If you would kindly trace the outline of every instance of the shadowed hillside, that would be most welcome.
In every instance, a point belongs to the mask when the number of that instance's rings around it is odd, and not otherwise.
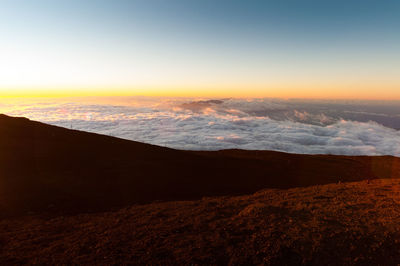
[[[227,150],[215,152],[202,152],[182,151],[90,133],[83,132],[52,126],[22,118],[12,118],[0,114],[0,207],[3,214],[45,211],[53,212],[60,211],[74,212],[106,210],[135,203],[142,203],[160,200],[198,199],[204,196],[232,195],[251,193],[264,188],[284,188],[377,178],[393,178],[400,177],[400,158],[388,156],[376,157],[358,156],[300,155],[266,151]]]

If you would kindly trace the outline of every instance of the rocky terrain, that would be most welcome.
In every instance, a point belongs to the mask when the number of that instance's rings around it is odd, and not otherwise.
[[[377,180],[313,186],[305,188],[281,189],[266,189],[247,196],[223,197],[210,197],[194,201],[155,202],[150,204],[130,206],[117,211],[54,217],[35,215],[0,220],[0,261],[1,265],[18,264],[107,264],[188,265],[369,265],[397,265],[400,261],[400,179]]]

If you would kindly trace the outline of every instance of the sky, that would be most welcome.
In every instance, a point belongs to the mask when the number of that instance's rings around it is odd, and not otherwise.
[[[295,98],[400,99],[400,0],[337,0],[333,1],[293,0],[268,1],[206,0],[116,0],[112,1],[44,0],[0,0],[0,97],[26,96],[107,96],[124,95],[210,97],[270,97]]]

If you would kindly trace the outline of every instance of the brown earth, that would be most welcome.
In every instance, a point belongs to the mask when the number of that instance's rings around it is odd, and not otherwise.
[[[379,178],[393,178],[400,177],[400,159],[392,156],[355,156],[305,155],[266,151],[227,150],[214,152],[181,151],[142,143],[52,126],[22,118],[16,118],[0,115],[0,213],[4,216],[25,214],[30,212],[43,213],[74,213],[111,210],[136,203],[146,203],[158,200],[190,200],[199,199],[204,196],[239,195],[252,193],[265,188],[287,188]]]
[[[280,189],[266,189],[251,195],[230,197],[210,197],[194,201],[159,202],[141,205],[135,205],[111,212],[52,217],[36,215],[0,220],[0,265],[21,264],[64,264],[109,265],[130,264],[153,265],[368,265],[398,265],[400,261],[400,179],[383,179],[378,180],[315,186],[304,188]]]

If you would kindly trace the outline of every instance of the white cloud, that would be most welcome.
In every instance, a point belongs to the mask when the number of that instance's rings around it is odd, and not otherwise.
[[[148,102],[144,105],[127,106],[117,105],[89,105],[69,103],[54,103],[30,104],[1,107],[10,115],[23,116],[60,126],[109,135],[142,142],[182,149],[207,150],[215,150],[232,148],[266,150],[274,150],[297,153],[316,154],[377,155],[391,155],[400,156],[400,131],[383,126],[375,122],[351,121],[329,117],[325,113],[299,111],[286,102],[275,102],[271,100],[254,101],[240,100],[225,100],[221,102],[188,102],[183,106],[181,101],[168,100],[162,104],[155,105]],[[320,119],[329,120],[329,123],[313,123]],[[282,119],[270,118],[274,115]],[[288,117],[288,113],[294,116]]]

